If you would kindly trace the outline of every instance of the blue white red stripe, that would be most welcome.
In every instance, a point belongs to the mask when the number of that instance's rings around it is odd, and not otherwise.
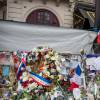
[[[44,86],[50,86],[51,85],[51,81],[44,78],[32,72],[29,72],[30,75],[37,84]]]
[[[21,62],[18,68],[17,73],[17,79],[21,71],[21,68],[24,67],[25,69],[25,64],[22,62]]]

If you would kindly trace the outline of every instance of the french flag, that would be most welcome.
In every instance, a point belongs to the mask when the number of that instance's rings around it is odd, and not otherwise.
[[[97,43],[100,44],[100,32],[99,30],[97,37]]]
[[[82,73],[79,63],[75,71],[78,76],[81,76],[81,71]]]
[[[76,88],[80,88],[79,87],[81,83],[81,77],[80,77],[82,72],[79,64],[78,64],[75,70],[75,74],[70,80],[71,84],[69,88],[68,87],[68,91],[72,91]]]

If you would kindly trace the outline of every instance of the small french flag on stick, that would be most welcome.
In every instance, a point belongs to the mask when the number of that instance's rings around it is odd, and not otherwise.
[[[82,73],[79,63],[76,69],[76,74],[79,76],[81,76],[81,71]]]
[[[100,32],[99,30],[97,37],[97,43],[100,44]]]

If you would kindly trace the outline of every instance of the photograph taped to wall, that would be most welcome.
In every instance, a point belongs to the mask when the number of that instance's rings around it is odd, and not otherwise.
[[[10,65],[10,52],[0,52],[0,65]]]
[[[2,76],[6,77],[9,76],[10,66],[8,65],[6,66],[2,66]]]

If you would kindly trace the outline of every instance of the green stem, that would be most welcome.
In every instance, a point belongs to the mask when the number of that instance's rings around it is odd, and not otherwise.
[[[18,96],[16,100],[20,100],[21,97],[23,93],[22,91]]]
[[[69,100],[68,99],[66,94],[60,85],[58,81],[57,82],[57,83],[63,94],[65,98],[65,100]]]

